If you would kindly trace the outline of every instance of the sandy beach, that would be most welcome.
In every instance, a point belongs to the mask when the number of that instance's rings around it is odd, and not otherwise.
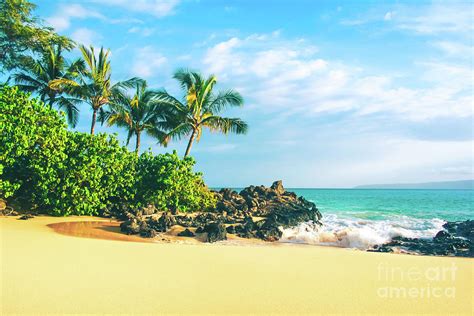
[[[12,218],[0,218],[1,258],[0,292],[1,302],[0,315],[25,314],[220,314],[224,315],[241,314],[387,314],[387,310],[394,314],[471,314],[473,310],[473,271],[474,263],[472,259],[372,253],[345,249],[298,245],[281,245],[273,246],[251,245],[242,246],[215,244],[191,244],[129,242],[67,236],[54,231],[48,224],[73,221],[104,220],[90,217],[71,217],[67,218],[37,217],[26,222]]]

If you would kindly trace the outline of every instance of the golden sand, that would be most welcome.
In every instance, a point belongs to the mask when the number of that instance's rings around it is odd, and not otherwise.
[[[344,314],[368,313],[373,314],[473,314],[474,259],[431,257],[373,253],[325,247],[284,245],[274,247],[257,245],[238,246],[217,244],[188,244],[135,242],[73,237],[55,232],[48,224],[76,221],[97,221],[102,219],[81,217],[58,218],[38,217],[25,222],[12,218],[0,218],[0,314],[146,314],[223,314]]]

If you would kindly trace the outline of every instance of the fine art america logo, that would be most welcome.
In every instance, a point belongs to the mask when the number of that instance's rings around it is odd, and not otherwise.
[[[395,299],[399,298],[418,299],[455,298],[456,294],[456,289],[454,285],[456,277],[457,266],[453,261],[444,265],[424,267],[399,267],[386,263],[380,263],[377,268],[378,280],[383,286],[377,287],[377,296],[386,299]]]

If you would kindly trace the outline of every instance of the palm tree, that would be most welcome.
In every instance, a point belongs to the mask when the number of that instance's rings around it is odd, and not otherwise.
[[[86,66],[82,73],[79,84],[70,86],[70,93],[80,98],[86,102],[91,106],[93,112],[90,133],[94,135],[95,126],[97,119],[98,112],[100,113],[104,110],[103,107],[108,104],[115,93],[122,87],[130,87],[139,79],[133,78],[124,82],[120,82],[114,85],[111,84],[111,67],[109,57],[110,52],[102,47],[97,57],[93,47],[88,48],[82,45],[79,48],[82,54]]]
[[[13,74],[13,78],[20,89],[28,92],[37,93],[42,101],[47,104],[52,108],[54,104],[60,109],[65,110],[68,122],[71,126],[75,127],[77,123],[79,111],[77,105],[81,100],[65,94],[65,87],[74,83],[74,81],[78,76],[83,64],[82,60],[77,60],[72,63],[68,63],[66,59],[61,55],[63,51],[61,46],[56,45],[45,48],[44,53],[40,59],[36,60],[30,57],[25,59],[24,63],[19,68],[19,72]]]
[[[171,139],[179,139],[190,136],[184,157],[189,155],[193,142],[200,140],[202,133],[202,128],[205,127],[212,131],[218,131],[226,134],[230,132],[238,134],[245,134],[248,128],[247,124],[239,118],[230,118],[222,117],[217,114],[228,107],[239,107],[243,106],[243,98],[238,92],[231,89],[213,93],[214,86],[217,82],[216,77],[212,75],[205,79],[200,73],[191,71],[185,69],[181,69],[175,72],[174,77],[179,83],[184,93],[184,97],[182,102],[172,96],[165,90],[159,91],[158,96],[161,103],[167,106],[173,115],[167,119],[166,123],[170,130],[163,141],[164,145]]]
[[[130,96],[121,92],[116,94],[112,99],[109,105],[109,110],[105,111],[99,116],[99,120],[103,122],[106,121],[108,126],[114,125],[120,127],[126,128],[128,132],[127,137],[127,146],[132,136],[136,136],[136,143],[135,150],[138,154],[140,146],[141,135],[144,131],[151,136],[161,139],[166,135],[159,127],[166,118],[166,112],[156,100],[157,92],[149,89],[145,80],[140,80],[136,82],[134,95]]]

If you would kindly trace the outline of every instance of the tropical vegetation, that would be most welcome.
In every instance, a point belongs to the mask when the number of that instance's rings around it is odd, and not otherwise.
[[[193,143],[200,141],[204,128],[213,132],[245,134],[249,126],[240,118],[222,116],[222,112],[229,108],[243,106],[243,97],[233,89],[216,91],[217,78],[213,75],[207,77],[196,71],[182,69],[173,74],[183,91],[182,98],[174,97],[164,89],[152,89],[145,80],[136,77],[123,81],[113,81],[109,50],[102,47],[97,51],[93,46],[87,47],[58,34],[32,13],[36,6],[27,0],[0,0],[0,75],[9,77],[5,83],[0,84],[0,198],[54,215],[91,215],[131,208],[140,208],[152,205],[159,210],[172,212],[202,210],[214,207],[215,197],[205,184],[201,174],[193,171],[195,160],[189,156]],[[173,140],[188,139],[183,159],[176,152],[154,155],[150,150],[140,153],[142,135],[151,137],[165,147]],[[116,136],[95,132],[97,120],[103,124],[120,128],[126,132],[126,146],[135,137],[134,153],[121,145]],[[80,122],[80,114],[86,104],[92,112],[89,134],[73,130]],[[77,47],[81,57],[71,62],[64,56]]]
[[[126,143],[128,145],[132,136],[136,137],[135,151],[138,153],[140,149],[141,136],[144,131],[149,135],[158,139],[164,138],[166,134],[164,130],[167,121],[167,111],[157,99],[157,92],[149,88],[145,80],[138,80],[135,84],[135,90],[133,95],[128,95],[126,91],[117,91],[109,105],[109,109],[101,113],[100,120],[107,123],[108,126],[117,126],[126,129],[127,133],[127,138]]]
[[[120,88],[133,86],[139,79],[133,78],[127,81],[112,84],[111,77],[111,69],[109,57],[110,51],[106,50],[102,47],[97,56],[93,47],[88,48],[82,45],[79,48],[82,54],[86,67],[81,71],[81,75],[79,79],[79,83],[72,83],[69,87],[69,93],[76,97],[80,98],[90,105],[92,112],[92,118],[90,132],[93,136],[95,128],[98,113],[102,113],[105,105],[109,104],[110,100],[118,93]]]
[[[18,66],[18,70],[13,75],[14,80],[20,89],[24,91],[36,93],[40,98],[44,102],[51,108],[55,106],[65,111],[67,115],[68,123],[74,128],[78,121],[78,115],[79,111],[78,106],[81,100],[65,93],[66,87],[75,84],[75,80],[79,75],[83,67],[83,61],[79,59],[70,64],[64,57],[62,47],[58,45],[53,45],[46,47],[40,58],[25,57],[23,63]]]
[[[35,54],[42,53],[44,49],[53,44],[59,45],[66,49],[72,49],[74,45],[73,41],[67,37],[56,34],[51,27],[44,26],[41,20],[32,14],[36,6],[27,0],[0,0],[0,73],[13,69],[22,64],[24,58]]]
[[[205,78],[198,72],[181,69],[174,74],[174,78],[178,81],[184,93],[183,102],[171,95],[165,90],[159,91],[159,98],[163,105],[167,105],[170,110],[173,114],[169,122],[171,127],[164,140],[165,144],[171,139],[180,139],[184,137],[189,137],[184,157],[188,156],[194,141],[199,141],[202,135],[202,131],[203,127],[226,134],[232,132],[239,134],[245,134],[248,127],[246,123],[239,118],[230,118],[219,116],[220,112],[229,107],[241,107],[243,104],[243,97],[236,91],[231,89],[215,93],[213,90],[218,78],[212,75]]]
[[[94,135],[67,130],[64,116],[46,106],[39,100],[31,97],[17,88],[5,86],[0,89],[0,149],[0,196],[30,209],[37,209],[53,215],[97,215],[107,211],[113,213],[114,209],[122,209],[124,205],[130,208],[138,208],[152,204],[161,211],[188,211],[203,210],[213,207],[215,202],[213,195],[205,185],[200,174],[193,171],[194,160],[189,157],[181,160],[175,152],[170,154],[154,155],[148,152],[138,156],[120,145],[115,136],[103,134]]]

